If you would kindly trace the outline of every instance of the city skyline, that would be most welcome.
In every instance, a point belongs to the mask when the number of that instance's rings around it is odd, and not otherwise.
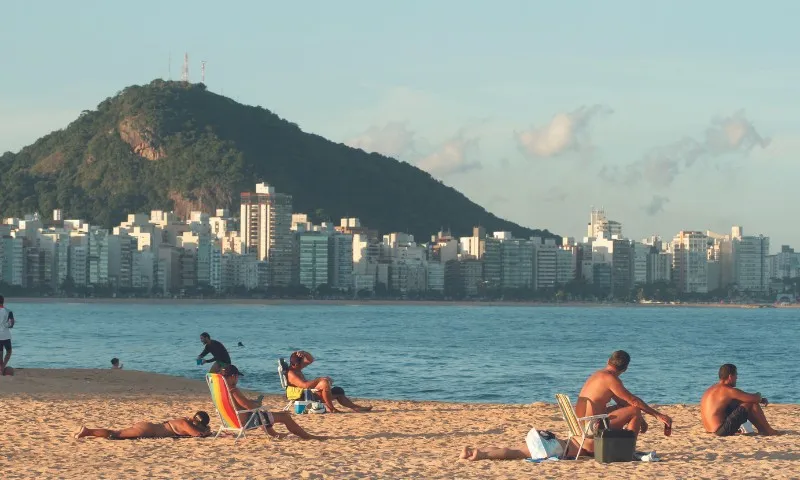
[[[200,61],[206,60],[208,88],[247,104],[260,104],[310,131],[340,143],[393,155],[426,170],[496,214],[526,226],[546,229],[564,236],[579,236],[585,226],[581,212],[602,205],[626,226],[630,238],[687,230],[727,231],[733,225],[745,225],[749,233],[771,236],[773,246],[798,244],[796,228],[782,218],[800,147],[800,133],[789,98],[797,98],[800,71],[792,62],[792,46],[800,40],[791,23],[800,7],[792,2],[770,2],[770,7],[746,13],[717,2],[641,6],[634,1],[595,6],[588,3],[534,5],[524,2],[507,2],[455,12],[451,2],[375,6],[364,1],[309,9],[269,2],[244,4],[240,9],[223,11],[206,1],[183,5],[142,2],[136,8],[160,12],[147,24],[128,22],[121,5],[62,5],[51,1],[47,19],[21,4],[11,6],[0,40],[17,45],[4,65],[16,74],[6,78],[0,96],[0,151],[16,150],[68,122],[127,85],[168,77],[168,60],[171,55],[171,79],[178,79],[184,51],[190,54],[190,81],[200,81]]]

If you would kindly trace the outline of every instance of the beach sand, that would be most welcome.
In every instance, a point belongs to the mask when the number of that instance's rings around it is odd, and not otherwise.
[[[72,436],[79,426],[120,428],[142,420],[159,421],[207,410],[212,416],[212,428],[219,425],[204,382],[134,371],[22,369],[13,378],[0,376],[0,401],[2,425],[0,436],[0,478],[5,480],[21,478],[295,478],[407,478],[422,479],[445,478],[690,478],[694,479],[743,478],[800,478],[800,405],[770,405],[765,411],[775,427],[787,434],[777,437],[743,437],[718,438],[702,432],[697,405],[672,405],[661,408],[676,422],[672,437],[664,437],[654,419],[649,418],[652,429],[638,439],[637,450],[656,450],[663,462],[600,464],[591,459],[533,464],[522,461],[466,461],[457,459],[463,445],[517,446],[524,443],[525,434],[533,426],[554,431],[563,439],[565,427],[555,404],[510,405],[393,401],[364,401],[375,406],[374,412],[294,416],[310,432],[333,437],[325,442],[303,441],[293,436],[276,441],[257,431],[235,444],[232,438],[123,440],[90,439],[75,440]],[[286,402],[279,396],[268,396],[264,403],[279,411]]]

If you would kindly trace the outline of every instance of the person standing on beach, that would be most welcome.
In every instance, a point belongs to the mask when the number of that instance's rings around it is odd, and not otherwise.
[[[624,429],[632,431],[637,434],[646,432],[648,427],[643,417],[643,412],[655,417],[664,424],[664,435],[671,436],[672,419],[654,409],[638,397],[634,395],[625,388],[619,377],[626,371],[630,362],[630,356],[627,352],[620,350],[612,353],[604,368],[594,373],[589,377],[580,391],[575,410],[578,418],[583,417],[609,413],[609,425],[611,429]],[[593,439],[587,439],[583,449],[592,454],[594,445]],[[616,402],[616,406],[606,406],[612,399]],[[568,447],[578,448],[580,446],[573,442]]]
[[[6,375],[6,368],[12,355],[11,330],[14,327],[15,321],[13,313],[4,306],[4,297],[0,294],[0,375]]]
[[[219,373],[222,368],[231,364],[231,359],[227,350],[221,342],[211,339],[210,335],[206,332],[203,332],[200,337],[201,342],[205,345],[205,348],[197,358],[201,364],[210,363],[214,363],[209,371],[211,373]],[[212,358],[208,360],[202,358],[211,352]]]
[[[718,436],[728,436],[735,435],[743,424],[749,419],[761,435],[776,435],[778,432],[772,428],[766,418],[761,405],[767,406],[769,401],[758,393],[747,393],[735,387],[738,377],[737,367],[732,364],[725,364],[720,367],[718,374],[719,382],[708,388],[701,398],[700,409],[702,423],[708,433],[713,433]]]

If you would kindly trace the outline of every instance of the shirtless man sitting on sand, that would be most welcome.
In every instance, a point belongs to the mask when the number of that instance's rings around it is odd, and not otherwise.
[[[701,399],[701,419],[705,430],[718,436],[728,436],[736,434],[744,423],[749,419],[761,435],[775,435],[779,433],[770,426],[760,405],[768,406],[768,400],[757,393],[751,394],[735,388],[738,376],[736,366],[732,364],[723,364],[718,371],[719,382],[706,390]]]
[[[160,438],[195,437],[202,437],[210,435],[208,412],[199,411],[191,418],[178,418],[159,423],[139,422],[130,427],[119,430],[103,429],[89,429],[84,426],[75,434],[75,438],[96,437],[116,440],[121,439]]]
[[[331,413],[336,413],[340,412],[334,406],[333,400],[335,400],[342,405],[357,412],[367,412],[373,409],[371,406],[359,406],[346,397],[343,387],[333,387],[333,380],[329,377],[321,377],[310,380],[306,380],[302,371],[306,367],[314,362],[314,358],[309,352],[303,351],[296,351],[291,354],[289,370],[287,374],[288,385],[304,389],[314,389],[318,390],[319,395],[313,393],[313,400],[324,402],[327,411]]]
[[[587,380],[580,392],[576,407],[577,418],[608,413],[608,421],[611,429],[624,429],[639,433],[645,433],[648,428],[643,416],[643,412],[652,415],[665,425],[664,434],[671,435],[672,419],[649,406],[642,400],[627,390],[618,376],[626,371],[630,361],[630,355],[626,352],[621,350],[613,352],[608,361],[606,367],[592,374]],[[593,439],[587,439],[583,449],[592,454],[594,445]],[[579,446],[574,440],[568,447],[576,451]],[[616,406],[607,406],[612,399],[616,402]]]

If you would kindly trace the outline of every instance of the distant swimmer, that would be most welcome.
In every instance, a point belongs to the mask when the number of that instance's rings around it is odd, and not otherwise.
[[[113,369],[123,369],[123,365],[117,357],[111,359],[112,370]]]
[[[104,428],[91,429],[84,426],[74,435],[76,439],[87,437],[95,437],[115,440],[149,438],[204,437],[210,435],[209,423],[210,419],[208,413],[204,411],[199,411],[191,418],[178,418],[159,423],[139,422],[127,428],[119,430],[103,429]]]
[[[761,405],[768,406],[768,400],[759,393],[747,393],[735,387],[738,377],[737,367],[732,364],[725,364],[720,367],[718,374],[719,382],[708,388],[701,398],[700,409],[702,423],[707,432],[720,436],[728,436],[735,435],[743,424],[749,419],[761,435],[774,435],[779,432],[772,428],[767,420]]]
[[[209,371],[211,373],[219,373],[221,369],[231,364],[231,359],[229,353],[222,343],[216,340],[212,340],[210,336],[207,332],[203,332],[200,337],[201,341],[205,346],[205,348],[197,358],[200,364],[214,363]],[[203,358],[211,352],[212,358],[207,361]]]
[[[0,294],[0,375],[7,375],[6,369],[12,354],[11,331],[15,324],[14,314],[4,306],[4,297]],[[8,373],[13,375],[13,369]]]
[[[240,341],[239,341],[237,346],[240,347],[244,347],[243,343]]]

